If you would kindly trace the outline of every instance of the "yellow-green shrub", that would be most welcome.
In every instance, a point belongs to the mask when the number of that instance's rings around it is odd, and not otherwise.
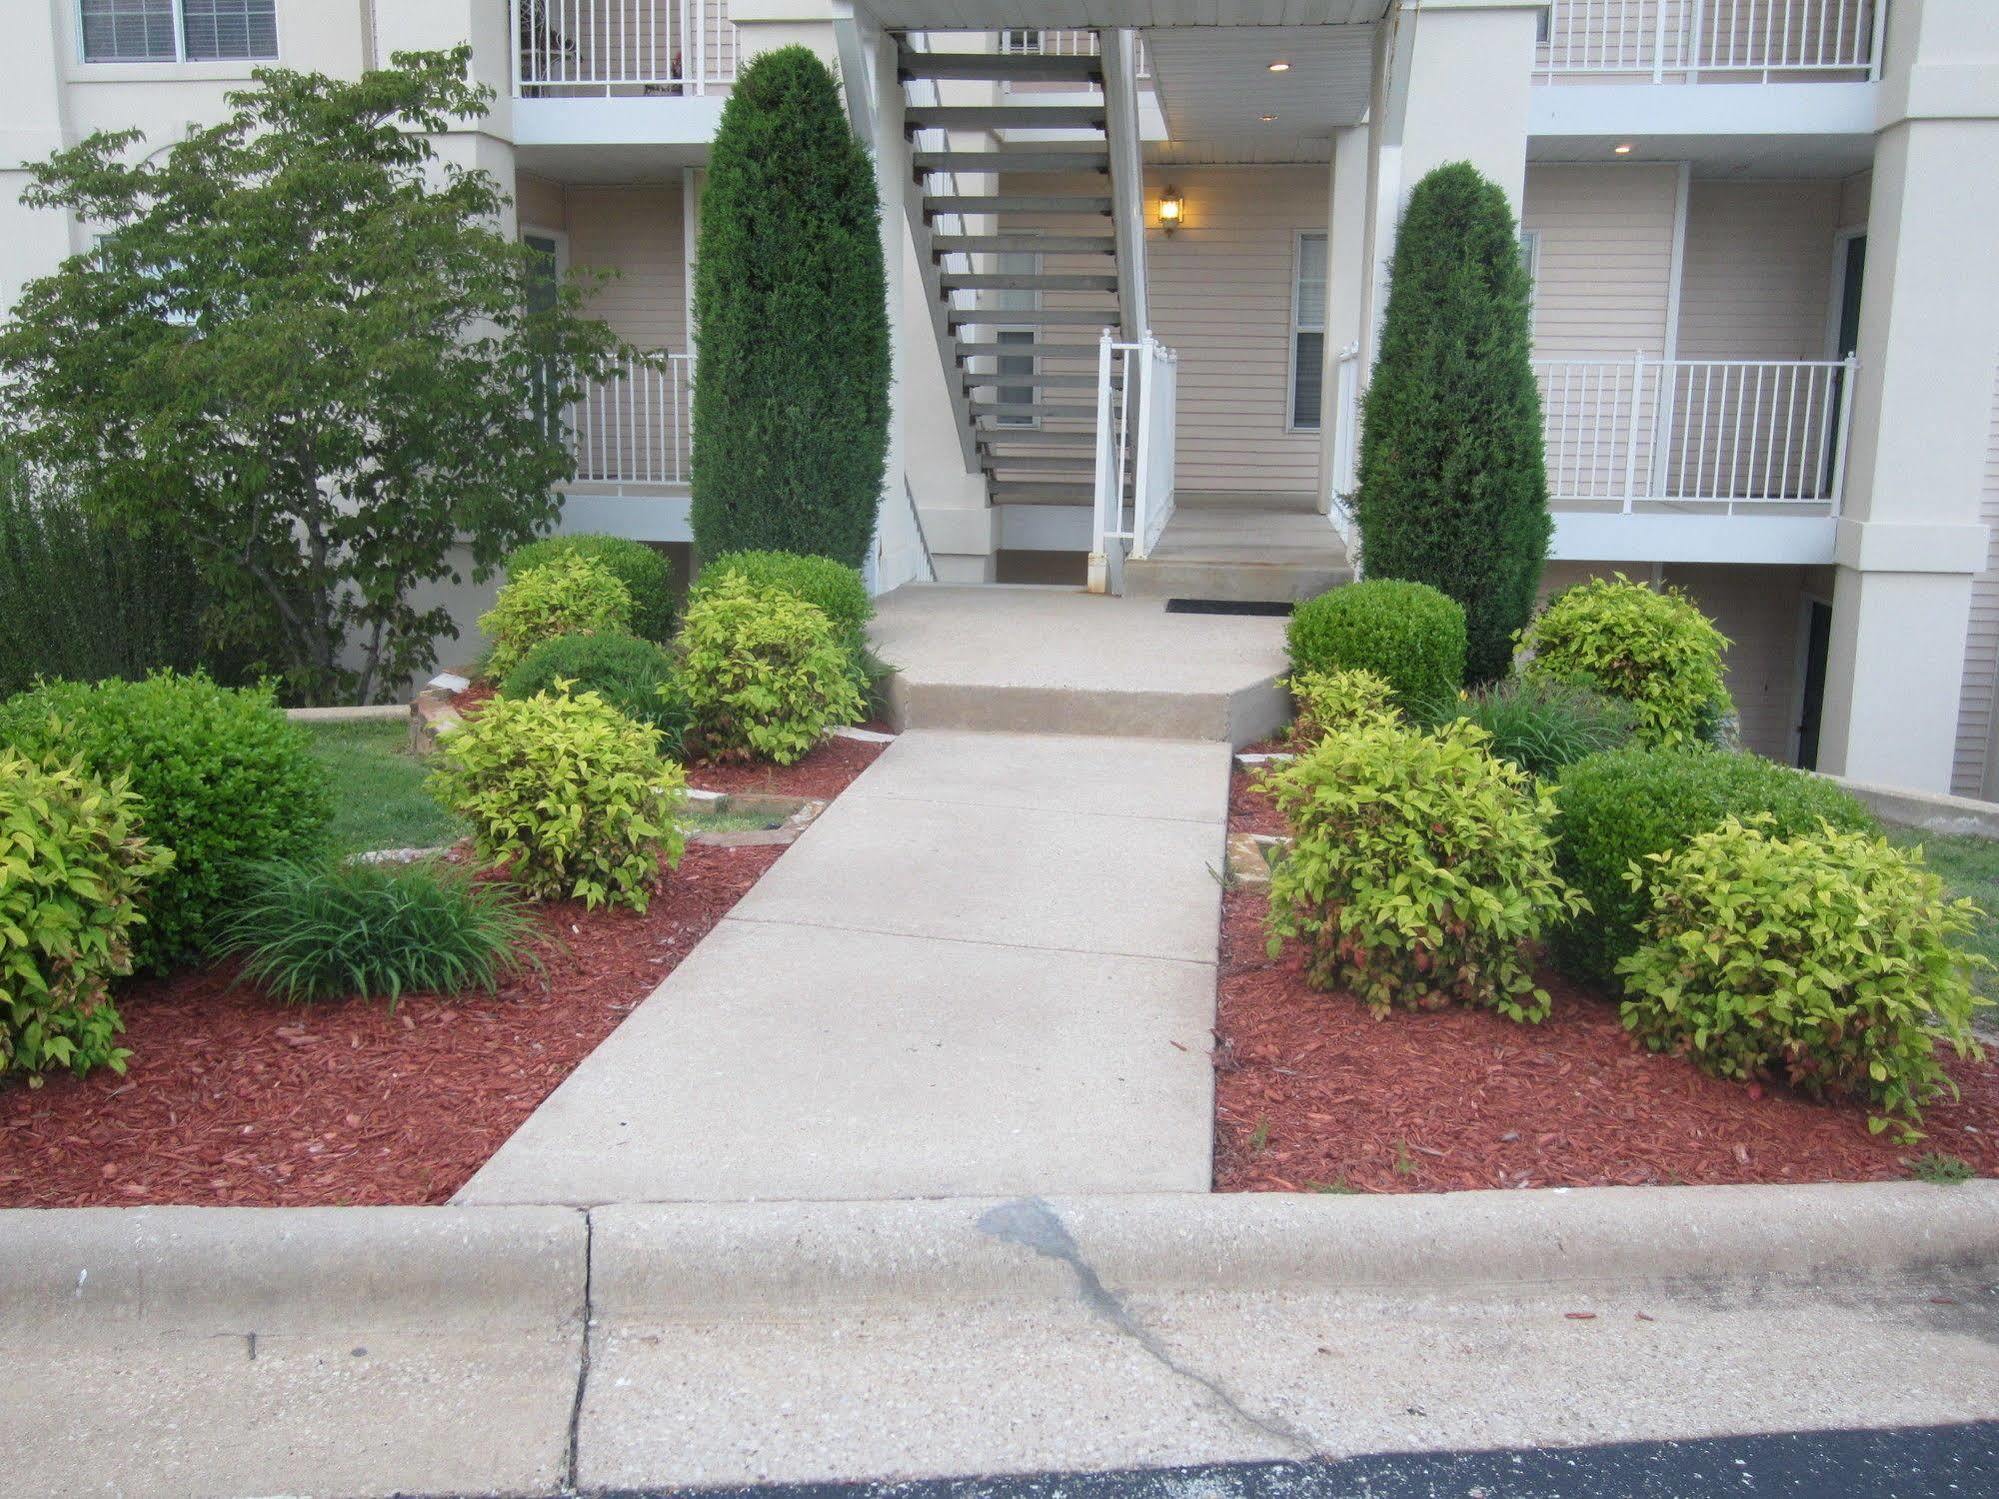
[[[1365,718],[1385,716],[1394,719],[1401,718],[1391,683],[1377,673],[1360,669],[1295,672],[1286,682],[1294,702],[1295,715],[1289,738],[1295,743],[1308,748],[1326,734]]]
[[[1551,798],[1521,770],[1489,753],[1489,735],[1459,720],[1428,734],[1376,716],[1327,734],[1316,747],[1265,781],[1296,838],[1272,875],[1270,926],[1273,957],[1288,937],[1305,943],[1306,978],[1316,988],[1350,990],[1381,1014],[1397,1003],[1428,1008],[1454,1001],[1491,1007],[1516,1020],[1537,1021],[1546,1015],[1550,998],[1534,984],[1529,949],[1547,922],[1578,910],[1583,902],[1555,875]]]
[[[123,1026],[108,993],[109,979],[132,971],[132,929],[143,920],[139,901],[148,882],[172,863],[172,852],[150,844],[138,831],[138,801],[122,776],[103,784],[89,778],[80,761],[39,763],[7,747],[0,750],[0,1073],[24,1072],[33,1084],[46,1071],[65,1066],[80,1075],[99,1065],[122,1073],[127,1052],[114,1043]]]
[[[1685,1052],[1706,1071],[1737,1079],[1776,1075],[1815,1095],[1857,1095],[1878,1112],[1869,1127],[1884,1129],[1891,1114],[1918,1121],[1922,1104],[1951,1086],[1935,1055],[1938,1042],[1975,1055],[1968,1023],[1977,1001],[1968,980],[1979,960],[1955,945],[1981,914],[1968,900],[1950,900],[1939,879],[1883,838],[1832,828],[1794,837],[1775,836],[1762,817],[1745,823],[1732,816],[1675,851],[1648,856],[1655,869],[1629,872],[1634,888],[1650,884],[1651,908],[1639,950],[1618,962],[1627,996],[1620,1009],[1625,1026],[1653,1049]]]
[[[557,555],[522,572],[500,589],[494,607],[478,619],[479,628],[494,641],[486,668],[492,678],[504,678],[537,643],[566,634],[627,633],[634,608],[629,589],[600,559],[584,554]]]
[[[609,902],[643,911],[660,879],[659,863],[677,868],[686,843],[674,816],[684,799],[685,774],[659,752],[660,730],[628,719],[593,692],[497,699],[439,740],[440,769],[430,780],[435,794],[473,826],[476,849],[537,897],[582,899],[590,909]]]
[[[701,752],[711,759],[762,759],[789,765],[808,753],[830,727],[854,721],[864,709],[839,627],[818,607],[779,587],[760,587],[733,573],[689,600],[679,641],[683,685],[694,716]]]
[[[1579,683],[1632,704],[1638,713],[1637,736],[1643,744],[1663,746],[1716,741],[1735,709],[1725,687],[1721,656],[1731,642],[1676,587],[1655,590],[1618,574],[1612,579],[1594,579],[1560,592],[1523,633],[1522,644],[1533,656],[1526,668],[1528,676]]]

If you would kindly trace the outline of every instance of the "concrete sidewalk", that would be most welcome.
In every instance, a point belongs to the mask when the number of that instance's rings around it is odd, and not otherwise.
[[[1229,761],[1226,743],[917,731],[904,734],[826,812],[646,1002],[572,1074],[457,1196],[460,1204],[872,1198],[1206,1190],[1210,1185],[1214,982]]]

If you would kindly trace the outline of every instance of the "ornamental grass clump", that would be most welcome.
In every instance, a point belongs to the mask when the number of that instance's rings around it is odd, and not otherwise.
[[[1458,603],[1423,583],[1372,579],[1334,589],[1295,607],[1286,634],[1292,672],[1355,670],[1371,671],[1388,682],[1399,706],[1408,709],[1458,692],[1463,684],[1467,649],[1465,612]]]
[[[679,643],[683,683],[693,711],[700,751],[710,760],[757,759],[787,766],[807,754],[830,727],[855,721],[864,708],[837,625],[821,609],[780,588],[756,586],[741,576],[728,576],[688,604]]]
[[[1984,962],[1959,946],[1982,914],[1969,900],[1949,900],[1941,881],[1922,866],[1920,853],[1899,850],[1880,837],[1830,827],[1789,838],[1770,831],[1769,820],[1730,817],[1677,850],[1650,856],[1651,872],[1630,871],[1630,884],[1651,891],[1641,946],[1617,965],[1627,992],[1620,1011],[1625,1027],[1652,1049],[1684,1053],[1704,1070],[1731,1079],[1779,1078],[1812,1095],[1865,1099],[1875,1133],[1899,1118],[1909,1140],[1926,1102],[1954,1088],[1937,1057],[1940,1044],[1962,1057],[1983,1055],[1971,1038],[1972,969]]]
[[[122,1073],[128,1053],[114,1042],[123,1027],[108,990],[111,979],[131,972],[133,932],[143,921],[147,890],[173,863],[171,852],[148,841],[140,832],[139,803],[122,775],[101,783],[87,774],[79,761],[37,761],[7,747],[0,750],[0,1076],[17,1072],[38,1086],[43,1073],[63,1067],[80,1076],[101,1065]]]
[[[1328,734],[1314,748],[1264,782],[1294,831],[1294,844],[1272,874],[1269,948],[1275,958],[1288,938],[1303,943],[1306,981],[1316,988],[1350,990],[1381,1015],[1396,1005],[1431,1009],[1452,1002],[1488,1007],[1518,1021],[1539,1021],[1549,1011],[1549,995],[1534,985],[1531,950],[1546,923],[1582,910],[1584,902],[1556,875],[1554,842],[1547,828],[1553,801],[1525,773],[1489,753],[1489,736],[1472,724],[1457,721],[1427,733],[1375,716]]]
[[[1522,645],[1532,655],[1524,670],[1531,678],[1576,682],[1631,704],[1637,714],[1636,736],[1643,744],[1660,746],[1716,742],[1735,710],[1725,687],[1722,654],[1731,642],[1677,588],[1652,589],[1618,574],[1612,579],[1595,579],[1560,592],[1522,634]]]
[[[659,753],[660,731],[627,718],[592,691],[517,699],[499,697],[440,739],[438,755],[443,767],[430,778],[434,793],[472,826],[476,851],[485,860],[504,865],[508,876],[536,898],[578,898],[590,909],[609,903],[644,911],[665,867],[677,868],[686,844],[675,817],[684,802],[685,773]]]
[[[240,976],[288,1005],[349,998],[386,999],[392,1011],[405,993],[455,994],[474,989],[490,992],[523,965],[520,950],[534,930],[520,897],[502,885],[479,882],[445,864],[429,861],[404,866],[350,861],[327,865],[282,861],[257,867],[251,892],[228,925],[224,950],[244,957]]]
[[[1401,719],[1392,688],[1386,679],[1365,669],[1297,672],[1285,681],[1294,702],[1295,716],[1288,736],[1293,744],[1309,748],[1325,735],[1364,719],[1379,717]]]
[[[262,860],[310,856],[322,849],[333,811],[331,776],[304,727],[287,719],[266,689],[227,689],[200,675],[160,673],[141,681],[51,682],[9,700],[0,710],[0,740],[31,756],[79,756],[88,772],[102,782],[127,777],[149,840],[174,852],[173,864],[157,880],[145,925],[133,937],[138,968],[159,971],[205,956],[222,922],[247,888],[247,866]]]
[[[494,607],[479,618],[478,626],[494,642],[486,665],[490,677],[503,680],[535,645],[549,639],[572,634],[628,633],[634,607],[627,587],[601,560],[582,555],[561,556],[521,573],[500,589]]]
[[[1538,778],[1548,778],[1586,756],[1622,747],[1633,739],[1638,715],[1629,704],[1575,683],[1515,676],[1433,706],[1424,715],[1431,723],[1460,719],[1477,724],[1492,736],[1492,752]]]

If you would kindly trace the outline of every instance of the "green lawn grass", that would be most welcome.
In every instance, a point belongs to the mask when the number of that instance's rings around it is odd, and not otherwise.
[[[437,804],[423,786],[429,767],[408,752],[408,728],[404,722],[363,721],[307,724],[317,754],[333,771],[335,810],[329,838],[336,857],[375,850],[449,845],[468,831],[458,819]]]
[[[1965,945],[1999,965],[1999,842],[1969,836],[1945,836],[1908,829],[1891,829],[1890,840],[1901,846],[1922,845],[1925,865],[1943,879],[1953,896],[1969,898],[1986,913]],[[1975,980],[1980,995],[1999,1002],[1999,966],[1979,971]],[[1995,1011],[1979,1012],[1987,1024]]]

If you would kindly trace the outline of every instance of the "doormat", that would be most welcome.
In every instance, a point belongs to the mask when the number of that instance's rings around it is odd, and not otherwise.
[[[1278,617],[1288,616],[1293,612],[1294,604],[1287,602],[1257,601],[1237,601],[1191,598],[1171,598],[1166,602],[1165,613]]]

